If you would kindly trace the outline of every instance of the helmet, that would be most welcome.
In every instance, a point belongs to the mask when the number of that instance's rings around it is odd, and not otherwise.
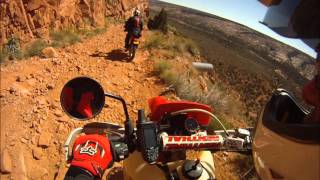
[[[134,15],[135,16],[140,16],[140,11],[137,9],[135,9],[133,13]]]

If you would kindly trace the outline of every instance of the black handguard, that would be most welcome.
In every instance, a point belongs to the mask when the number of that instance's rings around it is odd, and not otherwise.
[[[157,127],[155,123],[151,121],[146,121],[144,110],[139,110],[138,112],[137,133],[137,141],[139,144],[139,150],[142,153],[143,157],[148,163],[153,164],[157,161],[159,153],[159,143],[157,135]]]
[[[127,144],[123,143],[125,142],[117,141],[110,141],[112,152],[113,157],[113,161],[120,162],[122,160],[123,160],[128,157],[129,153],[129,150]]]

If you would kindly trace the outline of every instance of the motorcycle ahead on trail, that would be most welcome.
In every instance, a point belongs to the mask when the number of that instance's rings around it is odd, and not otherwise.
[[[133,35],[130,37],[128,50],[129,60],[132,61],[133,61],[134,57],[135,59],[136,51],[137,50],[139,43],[140,45],[139,37],[137,37]]]
[[[214,165],[212,151],[226,151],[251,152],[252,136],[252,128],[226,130],[217,117],[213,113],[212,108],[206,105],[187,101],[168,101],[163,97],[160,96],[149,99],[149,105],[151,112],[147,119],[143,109],[138,110],[138,117],[134,124],[130,118],[125,100],[119,96],[104,92],[100,84],[92,79],[85,77],[79,77],[69,81],[64,87],[61,94],[61,104],[66,113],[75,119],[83,121],[94,117],[101,112],[105,103],[105,97],[111,98],[118,101],[122,104],[125,117],[124,126],[119,125],[107,122],[92,122],[87,124],[82,127],[74,129],[69,135],[64,145],[66,156],[68,163],[72,158],[74,140],[78,137],[85,134],[96,134],[105,135],[114,144],[113,148],[115,161],[123,161],[123,179],[215,179]],[[91,95],[91,108],[83,106],[75,112],[68,107],[70,97],[67,92],[71,88],[77,96]],[[221,125],[223,130],[216,130],[212,134],[208,134],[206,130],[212,118]],[[186,160],[186,150],[198,150],[197,158],[193,160]]]

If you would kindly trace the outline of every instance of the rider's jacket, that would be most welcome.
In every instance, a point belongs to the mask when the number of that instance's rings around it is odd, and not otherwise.
[[[125,26],[125,31],[127,31],[129,33],[139,33],[140,35],[141,30],[142,32],[143,26],[143,22],[141,17],[139,16],[133,16],[131,17],[126,21]]]

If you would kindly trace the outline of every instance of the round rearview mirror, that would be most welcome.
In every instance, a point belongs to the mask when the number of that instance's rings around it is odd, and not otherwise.
[[[79,120],[85,120],[90,119],[94,117],[100,113],[105,103],[104,91],[102,87],[99,83],[92,79],[87,77],[78,77],[69,81],[63,88],[61,93],[60,98],[61,105],[64,111],[70,116]]]

